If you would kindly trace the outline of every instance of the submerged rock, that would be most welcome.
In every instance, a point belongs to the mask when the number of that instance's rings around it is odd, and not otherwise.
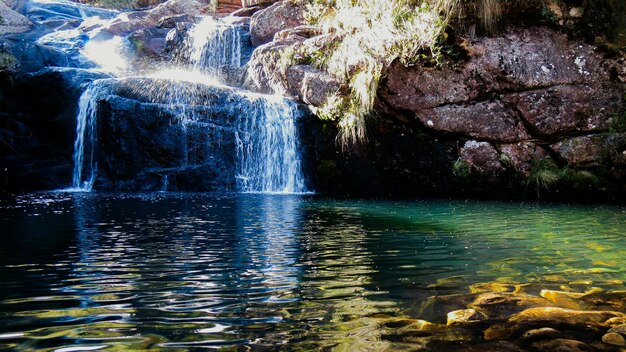
[[[591,352],[595,350],[588,345],[583,342],[575,340],[567,339],[556,339],[550,340],[537,342],[531,345],[539,351],[546,352]]]
[[[494,325],[485,330],[484,335],[486,340],[503,339],[518,335],[525,331],[536,328],[545,327],[559,328],[560,327],[567,327],[568,329],[597,331],[601,328],[607,326],[606,321],[615,317],[626,317],[623,313],[611,311],[588,311],[576,310],[553,307],[538,307],[527,309],[510,317],[506,323]]]
[[[614,332],[610,332],[602,336],[602,341],[605,343],[612,345],[626,347],[626,339],[620,334]]]
[[[481,294],[471,303],[467,306],[472,308],[477,309],[485,313],[490,319],[505,319],[512,315],[523,311],[529,308],[550,306],[550,302],[543,298],[521,293],[493,292],[491,293],[485,293]]]
[[[521,337],[523,340],[532,341],[544,339],[553,339],[561,336],[563,334],[557,330],[552,328],[544,327],[545,328],[532,329],[525,332],[523,334]]]
[[[489,318],[483,313],[474,309],[465,309],[449,312],[447,315],[447,325],[453,326],[456,325],[466,325],[483,321]]]

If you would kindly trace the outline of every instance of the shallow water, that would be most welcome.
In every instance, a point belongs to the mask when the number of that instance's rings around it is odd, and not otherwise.
[[[382,329],[379,318],[410,317],[445,323],[445,307],[434,306],[428,297],[479,291],[490,284],[523,285],[530,294],[546,287],[582,291],[595,287],[623,290],[626,277],[626,211],[625,207],[548,205],[489,202],[429,201],[404,202],[323,200],[310,196],[152,193],[148,194],[36,193],[0,201],[1,244],[0,249],[0,349],[29,350],[72,350],[77,347],[99,350],[157,349],[180,350],[244,346],[290,350],[331,349],[356,350],[411,349],[410,344],[396,344]]]

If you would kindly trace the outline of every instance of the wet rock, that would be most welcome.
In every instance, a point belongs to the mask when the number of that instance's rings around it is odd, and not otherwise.
[[[339,92],[342,87],[340,82],[325,72],[318,70],[308,65],[297,65],[290,67],[287,71],[287,80],[291,93],[298,96],[301,100],[308,104],[315,106],[321,106],[329,95]]]
[[[490,143],[486,142],[467,141],[460,152],[460,156],[461,160],[465,161],[469,167],[471,173],[475,173],[481,176],[490,177],[496,177],[503,173],[505,170],[500,162],[498,154],[495,148]]]
[[[626,339],[620,334],[614,332],[610,332],[602,336],[602,341],[605,343],[612,345],[626,347]]]
[[[531,172],[533,160],[539,160],[544,158],[548,155],[543,148],[532,142],[521,142],[513,144],[502,144],[498,145],[498,149],[504,157],[499,158],[501,161],[505,160],[507,165],[513,168],[517,172],[525,176],[529,176]]]
[[[626,324],[626,317],[613,317],[615,318],[611,318],[606,321],[605,320],[605,325],[613,327],[619,326],[623,324]]]
[[[447,325],[464,325],[468,324],[475,323],[486,320],[487,316],[483,313],[474,309],[466,309],[462,310],[458,310],[447,313]]]
[[[30,20],[24,16],[18,13],[5,4],[4,2],[0,1],[0,35],[25,32],[29,30],[31,26]]]
[[[82,21],[86,18],[98,16],[103,19],[109,19],[115,17],[120,12],[113,10],[105,9],[69,1],[28,1],[23,3],[21,12],[32,21],[46,25],[47,22],[54,21]]]
[[[488,282],[486,283],[481,283],[470,285],[468,289],[469,289],[470,293],[480,293],[501,292],[507,292],[514,291],[519,284],[508,283],[492,282]]]
[[[170,29],[172,28],[176,28],[179,23],[193,23],[195,19],[189,14],[181,14],[179,15],[167,16],[160,18],[155,28],[166,28]]]
[[[446,316],[448,312],[467,308],[467,305],[475,299],[476,295],[472,294],[457,294],[453,295],[442,295],[429,297],[421,306],[419,312],[419,316],[424,317],[432,321],[445,323],[445,320],[441,321]]]
[[[522,293],[492,292],[480,294],[468,307],[478,309],[486,314],[490,319],[503,319],[530,308],[550,306],[550,302],[549,302],[543,298]]]
[[[462,134],[473,138],[491,140],[503,142],[515,142],[525,140],[530,138],[529,134],[517,117],[517,113],[499,101],[486,101],[486,102],[452,105],[446,105],[434,108],[431,110],[419,111],[417,115],[420,121],[426,126],[430,128],[446,132]]]
[[[620,324],[622,325],[618,325],[611,328],[608,332],[611,332],[620,334],[624,336],[626,336],[626,324]]]
[[[162,28],[174,28],[177,23],[183,23],[188,21],[191,14],[200,14],[203,6],[197,0],[168,0],[149,10],[144,11],[128,12],[121,13],[114,18],[103,24],[97,20],[94,24],[90,21],[85,21],[79,28],[84,31],[93,31],[92,36],[97,35],[105,36],[110,35],[124,36],[132,32],[143,30],[153,30],[153,27]]]
[[[604,322],[613,317],[626,317],[626,314],[612,311],[588,311],[576,310],[553,307],[540,307],[536,308],[530,308],[510,318],[508,322],[519,323],[533,323],[542,322],[559,325],[560,324],[575,326],[580,326],[584,325],[591,326],[604,326]]]
[[[573,309],[580,309],[582,308],[580,299],[585,293],[567,292],[563,291],[547,290],[542,290],[540,293],[541,296],[545,298],[559,307]]]
[[[294,51],[301,41],[291,39],[291,40],[274,41],[261,46],[254,50],[248,65],[245,86],[255,90],[268,93],[285,92],[290,90],[286,75],[289,67],[285,67],[281,62],[282,57]]]
[[[615,86],[587,85],[570,85],[566,86],[559,86],[508,95],[506,100],[515,105],[525,120],[531,124],[537,133],[543,136],[576,132],[589,132],[606,130],[609,126],[609,122],[612,114],[620,109],[621,101],[621,89]]]
[[[485,339],[489,340],[506,338],[520,334],[523,331],[527,331],[531,329],[543,327],[555,327],[553,328],[565,327],[576,330],[596,330],[607,326],[606,321],[611,318],[618,317],[626,317],[623,313],[611,311],[590,311],[576,310],[553,307],[539,307],[527,309],[509,318],[507,322],[503,324],[497,324],[490,327],[484,332]]]
[[[567,339],[553,339],[555,340],[542,341],[532,344],[532,347],[540,351],[545,352],[591,352],[595,350],[588,345],[583,342],[575,340]]]
[[[84,85],[93,80],[107,77],[105,73],[81,69],[63,68],[48,68],[26,76],[17,75],[13,77],[9,85],[5,85],[0,78],[0,139],[3,143],[0,149],[1,181],[0,190],[45,190],[66,188],[71,182],[73,142],[75,137],[75,119],[76,105]]]
[[[533,329],[529,330],[523,333],[521,338],[524,340],[531,341],[545,339],[553,339],[561,336],[561,332],[557,330],[552,328],[544,327],[545,328]]]
[[[134,45],[137,51],[141,53],[156,56],[162,55],[166,49],[166,39],[171,29],[165,28],[149,28],[136,31],[131,34],[129,38]]]
[[[449,329],[446,325],[433,323],[425,320],[413,320],[408,324],[401,327],[396,330],[400,334],[410,334],[417,331],[421,332],[432,333],[438,333],[443,332]]]
[[[580,298],[586,303],[588,309],[613,309],[622,312],[626,311],[626,291],[596,291],[587,293]]]
[[[251,18],[250,31],[252,44],[256,46],[270,42],[276,33],[285,29],[299,26],[304,24],[304,7],[300,5],[289,2],[278,2],[269,7],[255,13]]]

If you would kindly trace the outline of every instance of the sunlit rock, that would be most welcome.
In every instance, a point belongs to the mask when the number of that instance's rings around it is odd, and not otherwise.
[[[614,317],[605,321],[605,325],[613,327],[616,327],[621,325],[626,324],[626,317]]]
[[[289,2],[278,2],[269,7],[255,13],[252,17],[250,27],[251,40],[253,45],[258,46],[272,41],[276,33],[282,30],[304,24],[304,7],[295,3]]]
[[[447,313],[447,325],[453,326],[456,325],[465,325],[480,322],[487,319],[487,316],[483,313],[474,309],[466,309],[462,310],[458,310]]]
[[[307,65],[297,65],[290,67],[287,71],[287,82],[292,93],[301,99],[306,103],[315,106],[320,106],[325,102],[328,96],[334,93],[339,92],[342,87],[340,82],[330,75],[311,66]]]
[[[470,293],[477,293],[498,292],[507,292],[514,291],[518,285],[509,283],[491,282],[481,283],[473,284],[468,287]]]
[[[611,328],[608,332],[612,332],[622,334],[620,335],[626,336],[626,323],[624,324],[618,325]]]
[[[475,299],[476,295],[474,294],[458,294],[454,295],[443,295],[430,297],[424,302],[422,304],[419,311],[419,316],[430,320],[445,323],[445,318],[448,312],[467,308],[467,305]]]
[[[620,346],[626,347],[626,339],[620,334],[614,332],[610,332],[602,336],[602,340],[603,342],[611,345]]]
[[[485,313],[490,319],[500,319],[509,317],[513,314],[518,313],[528,308],[549,306],[551,303],[543,298],[521,293],[510,293],[502,292],[500,293],[485,293],[480,295],[471,303],[468,306],[472,308],[477,309]]]
[[[626,317],[626,314],[613,311],[590,311],[576,310],[553,307],[539,307],[527,309],[509,318],[507,322],[503,324],[497,324],[490,327],[484,332],[485,339],[489,340],[506,338],[520,334],[524,331],[537,328],[546,327],[566,327],[576,330],[587,330],[596,331],[609,325],[605,322],[610,318],[621,317]]]
[[[31,23],[29,19],[15,11],[5,4],[4,2],[0,1],[0,35],[12,33],[19,33],[24,32],[29,30],[31,26]]]
[[[540,293],[541,296],[545,298],[559,307],[573,309],[582,309],[580,299],[585,293],[567,292],[563,291],[547,290],[542,290]]]
[[[525,332],[523,334],[521,337],[524,340],[531,341],[543,339],[552,339],[562,336],[561,332],[555,329],[547,327],[543,327],[545,328],[532,329]]]

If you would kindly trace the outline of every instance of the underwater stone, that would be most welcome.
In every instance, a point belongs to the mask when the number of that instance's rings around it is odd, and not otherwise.
[[[576,309],[582,309],[580,299],[583,295],[584,297],[584,293],[567,292],[563,291],[545,290],[541,290],[540,295],[553,303],[558,306],[563,308]]]
[[[626,336],[626,324],[620,324],[622,325],[615,326],[608,330],[610,331],[607,332],[618,333],[625,336]]]
[[[560,336],[562,334],[558,330],[547,327],[542,328],[527,330],[522,336],[522,339],[527,340],[538,340],[542,339],[555,338]]]
[[[626,346],[626,339],[621,335],[617,333],[613,332],[610,332],[602,336],[602,341],[605,343],[618,346]]]
[[[594,350],[593,348],[583,342],[575,340],[567,339],[553,339],[555,340],[542,341],[534,343],[532,346],[540,351],[544,352],[590,352]]]
[[[521,293],[492,292],[479,295],[468,307],[476,309],[479,309],[492,319],[503,319],[520,312],[528,308],[551,306],[550,302],[543,298]]]
[[[462,310],[458,310],[447,313],[447,325],[455,325],[473,323],[479,322],[487,319],[487,316],[483,313],[474,309],[466,309]]]

